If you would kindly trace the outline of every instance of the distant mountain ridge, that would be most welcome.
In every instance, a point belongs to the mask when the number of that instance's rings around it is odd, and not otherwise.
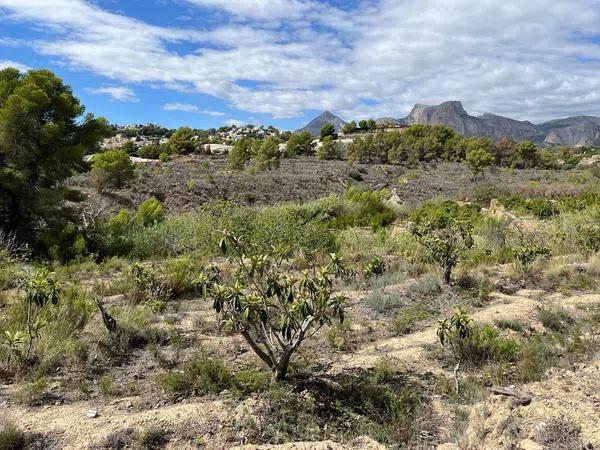
[[[590,116],[578,116],[554,120],[540,124],[535,124],[529,121],[521,121],[498,115],[487,113],[480,116],[473,116],[467,113],[460,101],[449,101],[436,105],[430,105],[416,104],[408,116],[400,119],[388,118],[379,118],[376,122],[381,125],[389,125],[400,124],[411,125],[415,124],[434,125],[438,124],[448,126],[467,137],[485,137],[493,139],[507,138],[517,141],[530,140],[540,144],[553,145],[586,146],[600,145],[600,117]],[[313,134],[318,135],[322,126],[331,122],[339,132],[346,122],[327,111],[316,118],[299,131],[309,131]]]
[[[327,124],[332,124],[337,132],[339,133],[347,122],[346,122],[329,111],[326,111],[321,114],[312,120],[304,127],[296,131],[300,132],[307,131],[316,136],[320,135],[320,131],[323,126]]]

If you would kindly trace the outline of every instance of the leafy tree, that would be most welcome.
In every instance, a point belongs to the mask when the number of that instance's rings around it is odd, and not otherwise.
[[[122,145],[120,149],[124,151],[129,155],[133,155],[137,154],[138,150],[138,148],[132,140],[128,140]]]
[[[517,144],[514,148],[513,161],[512,163],[513,167],[522,168],[528,168],[535,167],[538,161],[538,151],[536,146],[533,142],[529,141],[524,141]]]
[[[442,224],[428,221],[421,223],[414,223],[411,227],[411,232],[417,241],[421,244],[429,259],[437,264],[442,268],[443,274],[443,280],[448,285],[451,281],[451,273],[466,251],[472,247],[474,243],[472,235],[472,227],[470,223],[457,220],[453,218],[449,218]]]
[[[137,150],[137,156],[142,158],[153,159],[159,159],[161,153],[165,150],[163,146],[159,145],[151,144],[146,146],[142,147]]]
[[[314,137],[310,132],[302,132],[298,133],[295,133],[291,136],[286,145],[285,151],[285,155],[291,158],[300,155],[313,155],[315,150]]]
[[[268,170],[279,167],[281,154],[279,148],[279,143],[278,139],[274,137],[270,137],[262,142],[258,148],[256,159],[256,168],[259,170]]]
[[[108,188],[114,188],[118,189],[122,188],[126,181],[131,180],[134,176],[134,166],[131,162],[128,154],[123,150],[109,150],[102,153],[98,153],[93,157],[92,164],[91,176],[98,191],[101,192]]]
[[[348,145],[347,151],[348,157],[350,161],[357,161],[363,163],[370,163],[374,162],[376,154],[376,149],[373,140],[374,140],[372,135],[367,135],[365,136],[361,136],[353,140],[353,142]]]
[[[324,125],[323,126],[320,131],[320,135],[321,139],[323,139],[328,136],[330,136],[334,138],[334,139],[337,138],[337,134],[335,128],[333,124],[328,123]]]
[[[187,127],[182,127],[174,132],[170,139],[168,144],[170,149],[172,153],[181,154],[186,154],[191,153],[195,150],[197,142],[193,139],[194,137],[194,132],[191,128]]]
[[[83,198],[78,191],[65,187],[63,181],[75,173],[86,170],[83,154],[95,152],[99,141],[110,132],[105,119],[95,117],[91,114],[83,115],[85,110],[73,93],[70,87],[48,70],[31,71],[23,75],[16,69],[0,70],[0,227],[16,235],[20,240],[33,242],[40,230],[56,224],[77,220],[78,215],[73,207],[66,206],[65,201],[78,201]]]
[[[233,147],[227,156],[227,165],[229,169],[234,170],[243,170],[245,166],[252,156],[252,148],[254,140],[250,138],[244,138],[239,140],[234,143]]]
[[[245,246],[242,240],[226,230],[220,245],[222,250],[232,254],[237,266],[235,281],[225,285],[217,269],[210,270],[201,274],[196,282],[204,294],[212,298],[214,308],[219,316],[221,327],[231,332],[239,333],[264,363],[272,370],[273,380],[278,381],[286,378],[291,357],[307,337],[313,336],[324,325],[330,325],[334,319],[344,320],[343,307],[344,297],[334,294],[334,275],[342,273],[343,268],[339,259],[333,254],[329,265],[295,274],[285,271],[283,267],[290,255],[288,248],[278,248],[269,253],[251,256],[252,250]]]
[[[493,165],[495,161],[494,156],[490,152],[483,148],[479,148],[467,151],[465,161],[468,166],[472,172],[474,176],[478,175],[483,173],[485,169]]]
[[[342,131],[345,134],[350,134],[354,133],[357,129],[357,125],[355,121],[350,121],[352,122],[347,123],[343,126]]]
[[[376,121],[373,119],[368,119],[367,122],[367,129],[372,131],[375,130],[376,130],[377,126]]]
[[[360,120],[359,123],[359,128],[364,131],[367,130],[368,130],[368,121],[366,120]]]
[[[317,148],[316,154],[316,158],[320,160],[328,160],[341,159],[343,151],[342,148],[342,144],[333,139],[331,136],[328,136],[323,139],[321,146]]]

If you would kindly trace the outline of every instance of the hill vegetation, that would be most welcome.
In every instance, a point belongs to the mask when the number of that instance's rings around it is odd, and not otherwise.
[[[530,142],[467,138],[444,126],[413,125],[402,131],[382,131],[368,121],[353,128],[355,139],[348,143],[328,126],[320,142],[305,133],[237,139],[227,155],[205,154],[194,129],[179,129],[153,155],[154,162],[130,160],[128,148],[101,150],[101,140],[110,130],[105,120],[87,115],[66,84],[47,71],[21,73],[7,68],[0,77],[0,448],[240,448],[307,442],[306,448],[475,448],[534,445],[558,448],[568,439],[568,446],[599,445],[598,413],[580,392],[593,392],[600,328],[600,172],[595,149],[541,148]],[[569,400],[577,397],[584,414]],[[534,414],[519,413],[526,404]]]

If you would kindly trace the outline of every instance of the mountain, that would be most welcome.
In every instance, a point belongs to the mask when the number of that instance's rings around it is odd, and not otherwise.
[[[383,118],[376,119],[376,124],[379,126],[388,126],[399,125],[403,122],[401,120],[392,118],[390,117],[381,117]]]
[[[326,111],[321,114],[312,120],[304,127],[296,131],[300,132],[307,131],[316,136],[320,135],[320,131],[323,126],[329,123],[333,125],[338,133],[341,131],[346,122],[340,118],[328,111]]]
[[[546,132],[544,143],[551,145],[557,144],[575,146],[591,146],[600,144],[600,117],[586,116],[577,116],[568,118],[555,120],[541,124],[539,128]]]
[[[460,101],[449,101],[441,104],[432,106],[428,105],[416,104],[408,116],[400,121],[405,124],[421,124],[430,125],[439,124],[451,127],[456,131],[468,137],[487,137],[493,139],[508,138],[516,141],[529,140],[550,145],[588,146],[595,145],[600,145],[600,117],[580,116],[556,120],[537,125],[527,121],[520,121],[497,115],[487,113],[478,117],[469,115],[464,109]]]

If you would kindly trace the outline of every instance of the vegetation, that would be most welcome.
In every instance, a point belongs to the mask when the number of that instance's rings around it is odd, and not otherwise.
[[[340,262],[334,254],[329,265],[303,272],[301,276],[295,277],[282,271],[282,266],[289,254],[289,249],[279,248],[271,253],[248,257],[248,250],[239,238],[226,231],[220,245],[224,252],[231,248],[238,266],[238,275],[232,285],[224,286],[219,273],[213,270],[203,273],[198,280],[199,287],[213,299],[213,307],[219,315],[221,326],[230,331],[240,334],[264,363],[272,370],[274,380],[285,379],[292,355],[304,341],[324,325],[337,318],[343,322],[343,297],[333,293],[333,276],[344,271]]]
[[[134,167],[130,160],[129,155],[123,150],[110,150],[105,152],[96,154],[93,159],[91,174],[98,192],[102,192],[108,189],[119,189],[123,187],[126,182],[134,177]]]

